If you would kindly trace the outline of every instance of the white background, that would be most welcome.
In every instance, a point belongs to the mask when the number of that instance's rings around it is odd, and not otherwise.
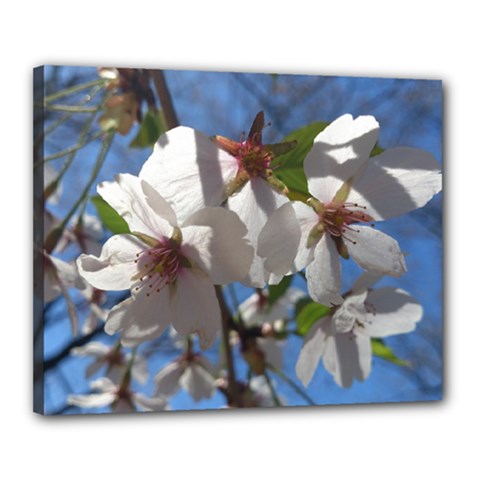
[[[223,1],[178,1],[175,7],[164,7],[162,2],[106,2],[83,0],[70,7],[70,2],[3,3],[1,36],[2,54],[0,116],[2,181],[1,286],[3,304],[0,335],[0,398],[1,478],[69,479],[92,478],[227,478],[348,478],[452,478],[456,473],[472,479],[478,471],[478,343],[480,339],[477,299],[479,234],[477,227],[480,151],[478,52],[479,38],[474,2],[455,2],[445,9],[440,2],[332,1],[328,8],[324,2],[278,1],[265,6],[257,0],[233,4]],[[77,65],[101,65],[355,75],[437,78],[444,79],[445,199],[445,398],[442,403],[243,412],[100,417],[44,418],[31,413],[32,263],[31,83],[33,66],[49,63]]]

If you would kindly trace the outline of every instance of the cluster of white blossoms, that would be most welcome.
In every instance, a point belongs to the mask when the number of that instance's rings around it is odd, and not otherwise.
[[[339,385],[349,387],[354,379],[363,380],[369,375],[371,364],[371,339],[412,331],[422,315],[422,307],[403,290],[391,288],[372,289],[373,281],[383,275],[399,276],[406,272],[406,262],[398,242],[376,228],[376,223],[421,207],[441,190],[441,176],[438,162],[429,152],[411,148],[392,148],[374,157],[369,156],[378,139],[379,127],[374,117],[343,115],[317,135],[304,161],[304,169],[310,197],[306,202],[290,201],[288,188],[276,177],[272,164],[274,157],[295,149],[295,142],[266,145],[262,141],[263,113],[257,116],[247,137],[237,142],[219,136],[211,138],[189,127],[179,126],[162,135],[138,175],[120,174],[111,182],[102,182],[97,189],[99,194],[127,223],[130,233],[116,235],[107,240],[99,254],[82,254],[77,261],[79,275],[96,290],[130,290],[131,296],[108,311],[105,327],[107,334],[119,334],[123,347],[133,347],[157,337],[171,325],[182,336],[197,334],[202,349],[211,346],[221,325],[221,310],[215,287],[239,282],[258,291],[238,308],[245,329],[259,328],[255,345],[242,342],[242,352],[256,374],[264,371],[251,357],[258,354],[269,364],[281,369],[281,343],[274,339],[274,321],[288,316],[287,310],[301,295],[295,290],[288,291],[280,302],[263,311],[264,286],[279,283],[284,276],[304,270],[309,294],[313,300],[330,308],[329,314],[314,324],[307,336],[296,367],[297,375],[304,385],[308,385],[320,360]],[[156,374],[157,395],[170,396],[181,386],[198,399],[211,397],[216,387],[214,369],[203,356],[188,352]],[[368,281],[362,278],[347,295],[341,293],[341,258],[354,260],[368,275]],[[134,401],[126,393],[111,389],[111,380],[102,380],[98,399],[116,403],[127,397],[130,406]]]

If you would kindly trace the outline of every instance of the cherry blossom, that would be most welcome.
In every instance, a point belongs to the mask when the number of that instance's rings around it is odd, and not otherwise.
[[[241,352],[255,374],[263,374],[267,366],[271,366],[277,369],[283,368],[283,350],[284,342],[276,337],[277,332],[281,333],[284,329],[284,320],[290,317],[292,307],[296,301],[305,295],[300,289],[289,287],[283,295],[270,305],[268,301],[268,290],[256,291],[239,305],[238,309],[243,324],[247,329],[241,340]]]
[[[70,297],[67,289],[75,287],[78,288],[83,288],[83,282],[79,275],[75,264],[71,264],[43,251],[43,256],[44,278],[43,284],[44,302],[47,303],[53,301],[62,295],[66,301],[68,313],[71,323],[73,335],[77,335],[78,325],[78,317],[75,306]]]
[[[84,357],[89,356],[93,357],[93,362],[87,367],[85,375],[87,379],[100,371],[104,367],[106,367],[106,377],[110,378],[114,383],[119,383],[126,371],[127,368],[130,364],[130,371],[132,379],[142,384],[146,383],[148,379],[148,372],[146,359],[137,353],[132,359],[132,354],[123,352],[120,344],[111,346],[98,342],[91,342],[83,346],[72,348],[71,353],[74,356]]]
[[[309,293],[315,301],[328,305],[337,305],[343,302],[339,292],[341,284],[340,257],[351,258],[367,272],[397,276],[402,275],[406,270],[404,257],[396,240],[376,229],[372,223],[407,213],[426,204],[441,188],[441,176],[438,163],[429,152],[411,148],[392,148],[370,159],[369,155],[376,142],[378,134],[378,124],[372,116],[361,116],[354,120],[351,115],[344,115],[333,122],[315,138],[312,149],[305,158],[304,165],[309,191],[312,196],[306,204],[298,201],[283,206],[272,214],[259,239],[258,254],[266,259],[265,267],[277,276],[305,268]]]
[[[216,388],[214,370],[208,359],[198,354],[188,352],[181,356],[173,362],[169,364],[157,373],[154,379],[157,388],[156,391],[157,395],[162,395],[168,397],[173,395],[181,388],[188,392],[197,402],[204,398],[211,398],[215,392]]]
[[[72,224],[69,228],[64,230],[63,234],[56,247],[57,250],[62,251],[70,244],[76,244],[81,252],[98,256],[101,251],[101,242],[103,235],[103,230],[101,221],[97,217],[84,212],[80,217],[74,217],[72,220]]]
[[[129,133],[133,125],[137,120],[139,112],[139,107],[135,93],[130,92],[126,92],[128,93],[113,95],[105,102],[103,115],[100,115],[99,122],[102,128],[106,131],[112,129],[117,130],[120,134],[125,135]]]
[[[104,182],[98,186],[98,193],[126,220],[132,234],[115,235],[104,244],[100,257],[81,255],[78,260],[79,271],[83,278],[96,288],[103,290],[131,290],[131,297],[115,306],[108,315],[105,330],[108,334],[121,333],[123,346],[133,346],[159,336],[171,322],[177,331],[183,335],[194,333],[199,335],[201,347],[206,348],[212,343],[220,325],[220,310],[213,284],[224,284],[243,279],[251,264],[253,249],[244,238],[246,234],[246,228],[234,213],[221,208],[209,207],[198,211],[179,223],[173,209],[159,193],[143,179],[127,174],[117,175],[115,182]]]
[[[275,382],[271,381],[272,383],[272,388],[269,386],[265,376],[256,376],[251,379],[248,385],[239,385],[240,389],[240,399],[239,406],[244,408],[267,407],[283,406],[287,404],[286,400],[281,396],[277,396],[278,405],[272,393],[272,389],[275,388]]]
[[[138,411],[161,411],[169,409],[166,399],[161,396],[148,397],[140,393],[132,391],[129,387],[128,382],[124,382],[120,385],[116,385],[110,378],[101,378],[90,383],[91,388],[100,392],[87,395],[69,395],[68,400],[68,404],[82,408],[93,408],[110,407],[113,413],[126,413]]]
[[[413,331],[423,315],[422,306],[404,290],[392,287],[384,287],[376,289],[369,288],[380,277],[370,276],[368,281],[361,277],[341,306],[333,308],[330,314],[316,322],[311,328],[306,337],[296,365],[297,376],[305,386],[309,384],[321,359],[326,370],[332,375],[339,386],[350,387],[354,379],[363,382],[370,374],[372,361],[371,338],[381,338]]]
[[[82,285],[81,281],[79,278],[76,266],[44,252],[44,301],[47,303],[55,299],[66,292],[67,288],[77,287]]]
[[[108,315],[108,310],[102,306],[106,300],[106,296],[105,291],[99,290],[84,282],[83,288],[79,291],[80,295],[84,298],[87,304],[89,312],[83,323],[82,330],[83,335],[87,335],[93,332],[99,324],[105,323]]]
[[[268,290],[266,289],[260,291],[256,291],[242,302],[239,306],[239,311],[245,324],[249,326],[260,325],[264,323],[274,324],[276,320],[283,320],[290,317],[290,311],[295,303],[306,294],[303,291],[294,287],[289,287],[282,296],[270,305],[268,301]]]
[[[160,192],[173,206],[180,222],[193,212],[205,206],[216,206],[224,204],[228,209],[236,213],[247,227],[249,241],[256,249],[258,236],[269,217],[276,209],[288,202],[286,186],[276,178],[270,164],[275,156],[294,148],[295,142],[267,145],[263,144],[262,133],[264,126],[264,112],[260,112],[253,123],[247,138],[237,142],[218,136],[212,139],[191,128],[182,126],[173,129],[162,135],[156,144],[153,153],[143,166],[139,176],[147,181]],[[248,286],[263,287],[267,281],[278,282],[279,278],[271,277],[264,268],[262,259],[255,254],[248,276],[242,281]]]

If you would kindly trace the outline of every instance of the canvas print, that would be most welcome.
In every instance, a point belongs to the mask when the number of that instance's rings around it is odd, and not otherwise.
[[[437,80],[175,70],[145,68],[46,66],[34,69],[34,411],[48,415],[150,412],[430,401],[442,398],[442,83]]]

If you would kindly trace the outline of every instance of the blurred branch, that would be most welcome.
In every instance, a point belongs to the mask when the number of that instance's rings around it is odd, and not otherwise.
[[[113,140],[115,133],[113,132],[107,133],[100,151],[88,182],[77,201],[66,216],[62,221],[59,226],[52,230],[45,242],[45,250],[51,253],[61,237],[63,231],[81,203],[87,198],[89,191],[95,180],[105,160]]]
[[[177,127],[179,124],[178,118],[175,111],[170,93],[167,85],[165,79],[164,74],[162,70],[151,70],[151,75],[161,104],[163,112],[168,128],[171,129]]]
[[[58,353],[49,359],[43,362],[43,367],[44,373],[56,367],[63,359],[69,356],[72,348],[84,345],[93,339],[94,337],[103,332],[104,325],[102,324],[89,334],[82,337],[74,340],[67,345]]]
[[[93,81],[71,87],[60,91],[45,97],[45,103],[53,101],[68,95],[70,95],[89,88],[99,85],[105,84],[105,79],[98,79]]]
[[[282,406],[282,404],[277,394],[269,376],[265,371],[263,375],[266,381],[270,391],[272,395],[272,397],[276,406]]]
[[[96,112],[98,108],[94,107],[89,107],[78,105],[62,105],[56,104],[54,105],[52,104],[48,104],[43,107],[50,110],[58,111],[76,113],[89,113]]]
[[[316,405],[313,399],[304,391],[291,379],[283,372],[279,369],[270,364],[267,364],[268,369],[277,375],[286,383],[300,396],[311,405]]]
[[[45,158],[42,163],[45,163],[68,155],[81,149],[90,143],[97,139],[101,137],[105,132],[99,131],[86,140],[82,143],[80,142],[73,146],[61,151],[46,157]]]

